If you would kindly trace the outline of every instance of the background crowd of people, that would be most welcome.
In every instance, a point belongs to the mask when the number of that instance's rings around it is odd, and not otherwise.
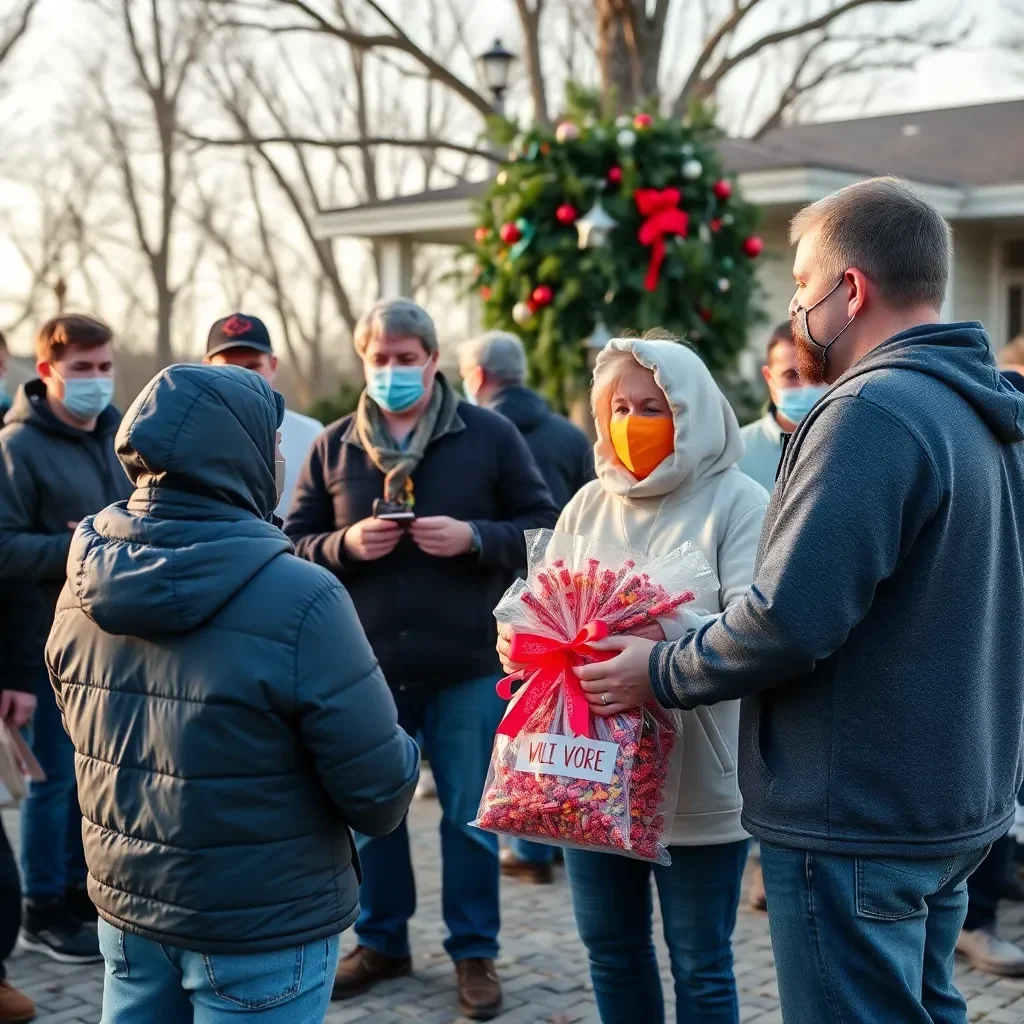
[[[701,359],[685,345],[659,336],[614,339],[598,356],[592,392],[596,445],[527,387],[527,359],[517,337],[492,331],[459,349],[460,384],[441,373],[438,334],[427,312],[407,298],[378,303],[359,320],[353,339],[366,379],[356,412],[327,427],[290,411],[272,387],[277,367],[270,333],[258,317],[236,312],[211,327],[205,363],[161,370],[122,417],[111,404],[117,352],[109,327],[86,314],[61,314],[38,331],[37,378],[17,391],[0,431],[0,579],[3,673],[0,718],[25,733],[47,778],[32,783],[21,812],[21,867],[0,833],[0,1023],[32,1019],[32,1002],[1,979],[18,934],[22,948],[67,963],[106,962],[103,1024],[214,1022],[246,1012],[267,1023],[322,1020],[330,999],[349,999],[413,970],[408,924],[417,907],[406,814],[425,757],[441,808],[442,905],[460,1010],[474,1020],[501,1012],[499,873],[543,883],[553,876],[554,847],[499,838],[468,824],[475,816],[503,706],[494,688],[508,662],[508,634],[496,640],[492,608],[527,563],[525,531],[551,527],[655,558],[690,543],[706,555],[720,589],[631,637],[608,640],[612,659],[579,670],[595,715],[657,701],[677,714],[684,756],[666,866],[576,848],[561,851],[603,1023],[660,1024],[666,1012],[654,946],[652,885],[657,887],[680,1022],[738,1022],[731,942],[751,834],[762,843],[751,901],[768,907],[786,1021],[966,1021],[952,975],[953,947],[989,972],[1024,975],[1024,953],[996,934],[998,898],[1021,898],[1010,832],[1019,785],[1024,659],[1017,632],[1000,627],[1024,613],[1024,403],[1024,341],[1005,349],[1002,376],[981,325],[937,323],[948,274],[950,236],[941,216],[899,182],[879,178],[839,192],[797,216],[792,316],[771,333],[762,373],[771,398],[765,417],[743,428]],[[342,957],[338,936],[352,925],[357,943]]]

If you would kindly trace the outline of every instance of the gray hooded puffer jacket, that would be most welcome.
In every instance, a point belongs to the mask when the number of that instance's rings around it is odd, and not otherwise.
[[[374,836],[395,829],[407,810],[418,775],[417,747],[397,724],[395,705],[344,588],[327,572],[292,556],[290,542],[269,520],[275,504],[274,443],[284,403],[259,376],[237,368],[176,366],[160,373],[132,405],[117,436],[117,453],[137,489],[131,499],[84,521],[73,539],[67,575],[47,649],[47,665],[74,744],[91,896],[108,923],[169,945],[205,952],[239,953],[281,949],[339,933],[353,922],[358,908],[358,866],[349,828]]]

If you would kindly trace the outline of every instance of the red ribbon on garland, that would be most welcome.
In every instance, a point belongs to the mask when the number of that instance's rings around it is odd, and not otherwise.
[[[686,236],[689,218],[687,212],[678,208],[682,193],[676,188],[660,189],[638,189],[635,193],[635,200],[640,215],[645,218],[637,233],[638,241],[652,249],[651,258],[645,281],[645,290],[650,291],[656,290],[666,249],[664,237],[668,234]]]
[[[564,642],[535,634],[517,633],[513,635],[509,657],[511,661],[525,664],[525,668],[500,680],[497,686],[498,695],[507,701],[513,697],[512,684],[525,680],[526,685],[517,695],[497,730],[498,734],[514,737],[519,734],[553,688],[561,683],[565,688],[566,713],[569,725],[574,735],[590,738],[591,715],[585,693],[572,668],[588,661],[603,661],[615,656],[614,652],[594,651],[588,644],[607,638],[611,633],[604,621],[595,621],[586,625],[572,641]]]

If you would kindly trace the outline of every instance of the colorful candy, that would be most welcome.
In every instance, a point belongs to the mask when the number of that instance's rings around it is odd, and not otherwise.
[[[679,741],[677,718],[654,703],[610,717],[589,715],[589,739],[616,744],[614,769],[594,775],[602,781],[545,773],[557,769],[557,762],[536,762],[520,754],[527,736],[533,745],[542,739],[576,738],[570,719],[582,730],[587,718],[569,714],[573,687],[566,685],[566,674],[548,667],[546,672],[526,673],[526,686],[546,687],[521,706],[524,724],[506,722],[506,733],[496,736],[490,770],[475,825],[494,832],[668,863],[665,834],[674,808],[678,772],[672,770],[674,752]],[[639,556],[623,554],[609,566],[614,554],[583,538],[545,533],[527,537],[532,556],[529,578],[513,587],[494,611],[499,622],[511,624],[516,632],[571,643],[586,626],[601,623],[612,633],[630,633],[672,614],[719,584],[701,552],[683,549],[641,566]],[[588,660],[573,646],[568,664]]]

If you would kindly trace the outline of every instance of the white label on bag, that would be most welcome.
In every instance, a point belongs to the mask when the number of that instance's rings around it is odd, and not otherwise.
[[[591,781],[610,782],[615,770],[618,744],[613,742],[550,734],[527,734],[521,737],[516,767],[516,771],[562,776]]]

